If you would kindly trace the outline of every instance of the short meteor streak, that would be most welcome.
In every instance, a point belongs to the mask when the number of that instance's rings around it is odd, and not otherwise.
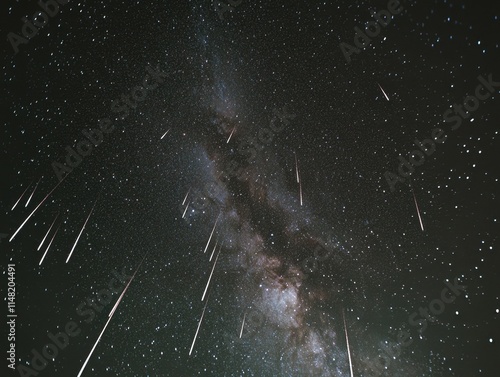
[[[91,215],[94,209],[97,202],[97,198],[96,200],[81,230],[70,252],[67,258],[66,263],[68,263],[69,259],[70,259],[75,248],[79,240]]]
[[[161,138],[162,139],[168,134],[171,129],[168,129],[163,135]]]
[[[202,314],[200,318],[196,332],[190,349],[189,354],[190,356],[191,354],[195,344],[195,342],[197,338],[200,327],[203,319],[204,315],[208,302],[208,299],[204,307]]]
[[[209,245],[214,232],[218,221],[218,219],[220,215],[220,212],[219,215],[218,215],[213,228],[207,243],[205,249],[204,248],[204,252],[205,254],[207,250]]]
[[[81,376],[96,347],[100,340],[108,325],[112,318],[115,313],[116,309],[121,301],[124,295],[135,275],[139,269],[147,255],[147,253],[143,258],[141,262],[126,286],[123,291],[120,297],[117,301],[113,308],[108,317],[109,317],[103,329],[84,363],[77,377]]]
[[[53,241],[54,240],[59,229],[61,224],[60,224],[56,230],[51,240],[48,245],[46,250],[39,263],[39,265],[41,265],[47,253],[50,248]]]
[[[236,129],[236,125],[231,132],[229,137],[227,141],[228,144],[232,136]]]
[[[419,220],[422,231],[424,231],[424,227],[420,212],[416,197],[414,192],[412,188],[412,191],[416,208],[417,213]]]
[[[202,297],[201,301],[203,301],[207,291],[213,274],[218,260],[218,258],[220,254],[221,249],[220,248],[215,261],[211,272],[209,278],[207,282],[207,284]]]
[[[241,339],[243,332],[245,322],[246,314],[245,312],[243,319],[241,328],[239,338]]]
[[[300,204],[302,207],[303,203],[302,188],[302,183],[300,179],[298,163],[298,161],[296,153],[294,152],[295,157],[296,171],[296,180],[299,185],[299,192]]]
[[[350,373],[351,377],[353,377],[354,376],[353,371],[352,361],[351,356],[349,343],[347,330],[345,317],[344,310],[342,312],[343,316],[344,328],[345,330],[346,340],[348,355],[350,369]]]
[[[391,101],[390,100],[388,96],[384,90],[381,86],[381,85],[377,83],[379,87],[383,93],[385,97],[387,100],[387,101]]]
[[[14,210],[17,205],[23,197],[27,191],[31,186],[33,182],[31,182],[24,191],[16,202],[13,206],[11,210]]]
[[[64,180],[69,175],[66,175],[47,195],[38,205],[30,214],[11,237],[9,240],[10,243],[13,240],[17,234],[27,222],[40,207],[46,200],[57,188]]]
[[[187,199],[191,189],[190,187],[188,191],[186,194],[184,199],[182,203],[182,205],[184,205]]]
[[[45,240],[50,232],[57,219],[59,215],[59,213],[58,213],[53,221],[46,234],[42,240],[38,248],[37,247],[37,251],[39,251],[45,241]]]
[[[27,201],[25,205],[25,209],[29,204],[29,203],[31,200],[40,182],[42,178],[42,177],[38,180],[37,184],[36,184],[34,189]]]

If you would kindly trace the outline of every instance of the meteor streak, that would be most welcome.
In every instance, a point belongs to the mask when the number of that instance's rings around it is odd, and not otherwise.
[[[82,374],[90,358],[101,338],[109,323],[112,318],[112,316],[110,316],[107,321],[103,329],[93,347],[90,352],[81,369],[77,377],[80,377]]]
[[[25,205],[25,209],[29,204],[29,203],[35,192],[40,182],[43,177],[41,177],[38,181],[32,193],[28,199]]]
[[[346,340],[348,355],[350,369],[350,373],[351,377],[353,377],[354,376],[350,350],[348,336],[347,330],[345,317],[344,310],[342,310],[344,326],[345,332]]]
[[[220,216],[220,212],[216,220],[213,228],[207,243],[205,249],[204,248],[204,252],[205,254],[209,245],[214,232],[217,224],[218,219]]]
[[[227,141],[228,144],[232,136],[236,129],[236,125],[231,132],[231,133]]]
[[[33,182],[31,182],[24,191],[16,202],[13,206],[11,210],[14,210],[17,205],[27,191],[31,186]]]
[[[168,129],[163,135],[161,138],[162,139],[166,136],[171,129]]]
[[[9,240],[10,243],[22,228],[26,223],[39,208],[45,201],[66,178],[69,175],[66,175],[47,195],[30,214],[26,219],[19,227]]]
[[[191,188],[189,188],[188,192],[187,192],[185,197],[182,203],[182,205],[184,205],[187,199],[190,192]]]
[[[195,344],[195,342],[197,338],[200,327],[203,319],[204,315],[208,302],[208,299],[204,307],[202,314],[200,318],[196,332],[190,349],[189,354],[190,356],[191,354]]]
[[[58,213],[53,221],[53,222],[49,228],[45,236],[42,240],[38,248],[37,247],[37,251],[39,251],[43,244],[46,238],[50,232],[50,231],[55,223],[59,215],[59,213]]]
[[[246,315],[246,314],[245,312],[243,319],[241,328],[239,338],[241,339],[244,327]]]
[[[90,358],[101,338],[113,316],[114,315],[117,308],[130,284],[134,278],[136,273],[138,271],[147,255],[148,254],[146,254],[139,265],[131,278],[126,286],[122,292],[122,293],[108,316],[108,319],[103,329],[84,363],[77,377],[81,376]]]
[[[215,269],[216,263],[217,265],[218,258],[220,254],[221,249],[220,248],[215,261],[211,272],[209,278],[207,282],[207,284],[202,297],[201,301],[203,301],[207,291],[213,274]]]
[[[424,232],[424,227],[420,212],[416,197],[412,187],[412,192],[416,209],[420,224],[422,232],[423,230]]]
[[[294,152],[295,157],[296,171],[296,180],[299,185],[299,192],[300,204],[302,207],[303,203],[302,188],[302,183],[300,179],[298,163],[298,161],[296,153]]]
[[[60,223],[54,234],[49,244],[48,245],[46,250],[39,263],[39,265],[41,265],[51,245],[59,229],[61,224]]]
[[[68,263],[69,259],[70,259],[75,248],[78,242],[80,237],[82,234],[89,219],[94,209],[97,202],[98,198],[97,198],[82,228],[71,250],[67,258],[66,263]]]
[[[379,87],[383,93],[385,97],[387,100],[387,101],[391,101],[390,100],[388,96],[384,90],[381,86],[381,85],[377,83]]]

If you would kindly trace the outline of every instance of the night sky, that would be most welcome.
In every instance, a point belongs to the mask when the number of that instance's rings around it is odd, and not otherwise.
[[[273,376],[405,376],[498,376],[500,351],[499,233],[500,153],[500,6],[494,1],[346,1],[181,0],[165,1],[24,1],[3,1],[0,26],[3,35],[1,68],[2,146],[0,244],[2,259],[2,376]]]

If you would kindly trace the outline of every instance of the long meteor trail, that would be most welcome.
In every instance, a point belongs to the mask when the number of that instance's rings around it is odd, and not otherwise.
[[[19,227],[9,240],[10,243],[13,239],[14,239],[17,234],[27,222],[40,207],[46,200],[57,188],[66,178],[69,174],[68,174],[60,181],[59,182],[47,195],[38,205],[30,214],[26,219]]]
[[[350,369],[350,373],[351,377],[354,377],[353,370],[352,361],[351,356],[349,343],[347,329],[346,323],[344,310],[342,310],[344,326],[345,332],[346,340],[348,355]]]
[[[117,308],[129,286],[133,279],[134,279],[135,275],[141,266],[143,262],[147,255],[147,253],[143,258],[141,262],[131,278],[126,286],[122,292],[122,293],[108,316],[108,319],[103,329],[94,345],[91,350],[80,371],[77,377],[81,376],[96,347],[100,340],[108,325],[116,311]]]
[[[60,223],[54,234],[51,240],[48,245],[46,250],[41,259],[39,263],[39,265],[41,265],[45,257],[48,252],[49,248],[50,250],[51,245],[55,238],[59,229],[61,224]]]
[[[58,213],[53,221],[46,234],[42,240],[38,248],[37,247],[37,251],[39,251],[45,241],[45,240],[50,232],[57,219],[59,215],[59,213]]]
[[[197,338],[200,327],[203,319],[204,315],[208,302],[208,299],[204,307],[202,314],[200,318],[196,332],[190,349],[189,354],[190,356],[192,352],[195,344],[195,342]]]
[[[82,234],[89,219],[94,209],[97,202],[98,198],[97,198],[86,220],[75,242],[67,258],[66,263],[68,263],[69,259],[70,259],[75,248],[78,242],[80,237]]]
[[[203,301],[205,297],[207,291],[213,274],[218,260],[219,255],[220,255],[221,250],[220,248],[216,258],[211,272],[209,278],[207,282],[207,284],[202,297],[201,301]]]

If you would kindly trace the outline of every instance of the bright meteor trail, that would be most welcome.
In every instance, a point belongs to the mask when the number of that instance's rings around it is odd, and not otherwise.
[[[203,301],[207,291],[213,274],[218,260],[219,255],[220,255],[221,250],[220,248],[215,261],[211,272],[209,278],[207,282],[207,284],[202,297],[201,301]]]
[[[171,129],[167,130],[161,137],[161,139],[162,139],[168,134]]]
[[[195,342],[197,338],[200,327],[203,319],[204,315],[208,302],[208,299],[204,307],[202,314],[200,318],[196,332],[190,349],[189,354],[190,356],[191,354],[195,344]]]
[[[423,230],[424,232],[424,227],[420,212],[416,197],[414,192],[412,188],[412,192],[416,209],[420,224],[422,232]]]
[[[241,328],[239,338],[241,339],[243,332],[245,322],[246,314],[245,312],[243,319]]]
[[[346,340],[348,355],[350,369],[350,373],[351,377],[354,377],[353,370],[352,361],[351,356],[349,343],[347,329],[346,323],[344,310],[342,311],[343,317],[344,326],[345,332]]]
[[[227,141],[228,144],[233,134],[236,129],[236,125],[231,132],[229,137]]]
[[[387,101],[391,101],[390,100],[388,96],[384,90],[381,86],[381,85],[377,83],[379,87],[383,93],[385,97],[387,100]]]
[[[108,316],[108,319],[103,329],[84,363],[77,377],[81,376],[96,347],[100,340],[108,325],[116,311],[117,308],[129,286],[143,262],[147,255],[148,254],[146,254],[139,265],[131,278],[126,286],[122,292],[122,293]]]

